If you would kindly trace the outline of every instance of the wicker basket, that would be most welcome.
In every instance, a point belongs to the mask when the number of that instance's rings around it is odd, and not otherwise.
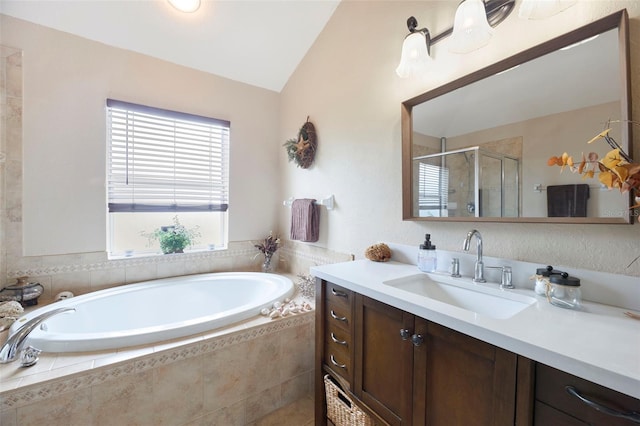
[[[325,375],[324,379],[326,395],[327,413],[327,417],[333,422],[335,426],[375,426],[371,418],[357,406],[348,395],[332,381],[329,375]]]

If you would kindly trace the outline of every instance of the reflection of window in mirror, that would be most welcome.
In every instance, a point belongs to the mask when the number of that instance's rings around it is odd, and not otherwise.
[[[449,170],[445,167],[420,162],[418,170],[418,215],[420,217],[437,217],[448,216]]]

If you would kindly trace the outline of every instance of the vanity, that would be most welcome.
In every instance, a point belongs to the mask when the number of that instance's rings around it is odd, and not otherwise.
[[[385,263],[358,261],[315,267],[311,271],[316,277],[316,425],[327,425],[325,395],[323,379],[328,374],[359,407],[380,425],[625,425],[638,424],[640,420],[640,359],[638,351],[640,324],[624,315],[624,309],[587,302],[579,312],[555,307],[529,289],[500,290],[497,283],[475,284],[464,278],[452,278],[442,272],[430,274],[420,272],[415,265],[393,261]],[[422,290],[431,286],[457,287],[472,303],[463,307],[452,297],[446,300],[438,294]],[[482,295],[476,308],[473,285]],[[483,300],[484,296],[507,300],[504,305],[499,301]],[[486,304],[490,310],[479,313]]]

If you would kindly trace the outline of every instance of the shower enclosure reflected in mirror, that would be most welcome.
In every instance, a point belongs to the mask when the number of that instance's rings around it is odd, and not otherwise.
[[[418,184],[414,192],[415,217],[519,217],[519,159],[474,147],[459,150],[413,157],[414,179]]]
[[[578,159],[583,152],[596,151],[602,158],[611,148],[602,140],[587,146],[587,141],[602,131],[608,120],[612,120],[611,135],[629,153],[631,140],[628,29],[628,14],[623,10],[402,103],[403,183],[403,219],[409,220],[584,223],[631,223],[630,195],[602,188],[597,178],[584,180],[579,175],[547,166],[547,158],[567,152]]]

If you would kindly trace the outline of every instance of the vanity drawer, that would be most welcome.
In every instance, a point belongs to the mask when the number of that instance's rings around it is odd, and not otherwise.
[[[352,360],[350,348],[346,346],[333,342],[330,337],[329,339],[325,341],[325,347],[324,351],[325,355],[325,363],[332,371],[341,376],[351,384],[352,378]]]
[[[326,285],[325,297],[327,302],[332,304],[335,306],[339,306],[347,310],[351,309],[354,296],[352,291],[346,289],[329,282],[327,282]]]
[[[338,327],[344,329],[350,333],[353,315],[351,307],[346,307],[340,303],[336,303],[332,300],[326,302],[325,306],[326,312],[325,310],[326,328],[328,329]]]
[[[595,403],[621,413],[640,412],[640,400],[631,397],[594,383],[542,364],[536,364],[536,414],[538,410],[538,404],[543,403],[588,424],[613,426],[624,425],[638,425],[630,420],[607,414],[590,406],[589,403],[581,401],[579,397],[568,392],[568,386],[584,398]],[[536,417],[535,424],[542,425],[541,419]]]
[[[337,348],[349,351],[352,346],[352,337],[350,332],[341,327],[339,327],[334,324],[328,324],[326,331],[325,341],[328,347],[336,346]]]

